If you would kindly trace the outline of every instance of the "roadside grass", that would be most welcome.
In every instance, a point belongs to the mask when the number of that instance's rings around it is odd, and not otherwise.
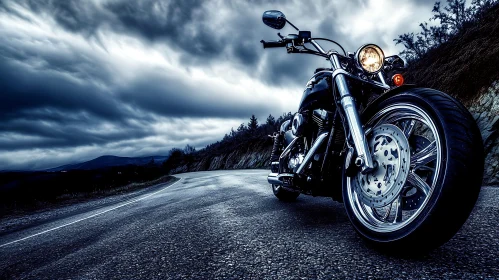
[[[66,205],[70,205],[96,199],[130,193],[156,185],[174,181],[176,178],[170,175],[166,175],[162,169],[153,167],[147,168],[132,166],[112,168],[101,170],[75,170],[62,173],[58,172],[43,172],[12,174],[4,173],[0,175],[0,219],[9,216],[23,215]]]
[[[485,89],[490,87],[494,81],[499,79],[497,68],[499,64],[499,3],[483,14],[483,18],[477,22],[466,27],[463,31],[452,38],[449,41],[430,51],[418,61],[411,65],[406,74],[406,79],[407,83],[414,83],[419,86],[433,88],[447,93],[461,100],[465,105],[469,105],[471,101]]]

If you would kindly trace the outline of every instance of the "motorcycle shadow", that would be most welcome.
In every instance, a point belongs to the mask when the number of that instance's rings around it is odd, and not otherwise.
[[[499,265],[499,260],[495,257],[497,253],[497,247],[490,248],[491,233],[495,231],[491,229],[484,231],[483,213],[478,213],[479,209],[474,213],[460,231],[448,242],[435,250],[428,252],[410,252],[397,254],[381,250],[359,236],[355,231],[349,220],[342,203],[335,202],[328,198],[301,196],[294,202],[288,202],[278,201],[274,196],[264,200],[266,205],[279,214],[273,216],[274,222],[277,222],[282,230],[296,231],[297,235],[305,234],[310,239],[321,243],[326,238],[344,246],[369,255],[376,255],[388,263],[399,259],[408,265],[425,266],[430,263],[434,266],[443,267],[453,267],[459,270],[468,270],[472,268],[482,268],[486,270]]]
[[[275,216],[275,219],[284,220],[287,225],[292,225],[297,228],[326,227],[335,227],[349,225],[348,217],[342,204],[334,201],[330,198],[320,197],[310,197],[302,195],[297,198],[297,200],[292,202],[280,201],[273,197],[265,200],[265,202],[272,210],[281,213]]]

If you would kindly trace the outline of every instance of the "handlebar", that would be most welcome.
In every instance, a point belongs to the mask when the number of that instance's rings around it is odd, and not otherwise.
[[[263,48],[271,48],[284,47],[286,46],[286,42],[282,40],[280,41],[269,41],[267,42],[263,40],[259,41],[263,44]]]
[[[337,45],[343,51],[343,55],[347,57],[347,54],[342,46],[338,43],[332,40],[325,38],[311,38],[309,31],[300,31],[299,35],[294,34],[290,34],[285,37],[278,34],[282,39],[278,41],[265,41],[263,40],[259,41],[263,44],[263,48],[271,48],[286,47],[288,53],[306,53],[321,56],[329,59],[328,51],[327,53],[317,42],[319,40],[328,41]],[[311,43],[317,51],[312,50],[307,48],[304,43]],[[292,43],[292,45],[288,46],[288,43]]]

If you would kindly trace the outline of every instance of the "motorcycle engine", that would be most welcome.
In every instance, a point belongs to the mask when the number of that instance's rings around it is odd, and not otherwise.
[[[291,155],[289,160],[288,163],[288,168],[294,172],[295,172],[298,167],[300,166],[304,159],[304,154],[302,153],[298,153]]]

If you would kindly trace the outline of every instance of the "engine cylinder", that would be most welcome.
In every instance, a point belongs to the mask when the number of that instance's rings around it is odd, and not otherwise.
[[[292,124],[292,132],[294,136],[298,137],[303,135],[305,128],[305,120],[304,116],[300,113],[296,113],[293,119]]]

